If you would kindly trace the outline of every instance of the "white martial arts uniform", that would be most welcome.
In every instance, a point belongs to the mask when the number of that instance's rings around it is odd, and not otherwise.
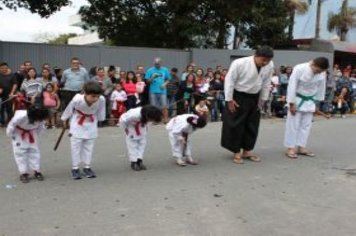
[[[112,110],[117,110],[117,102],[123,102],[127,100],[127,95],[125,91],[123,90],[120,91],[114,90],[111,95],[110,100],[111,100],[113,105],[112,106]]]
[[[132,162],[137,162],[138,158],[142,160],[146,144],[147,128],[147,123],[142,127],[141,120],[141,114],[142,106],[137,108],[131,109],[125,113],[120,117],[120,126],[125,129],[126,135],[126,143],[128,151],[129,159]]]
[[[268,99],[270,90],[271,78],[273,74],[274,70],[274,65],[272,61],[268,64],[260,69],[260,72],[257,71],[256,65],[254,61],[254,56],[250,56],[233,61],[226,76],[224,81],[225,101],[229,101],[233,100],[234,90],[250,94],[256,94],[260,93],[260,100],[265,101]]]
[[[289,111],[287,117],[284,144],[287,148],[306,147],[310,131],[312,124],[313,114],[316,110],[316,102],[323,101],[325,97],[326,83],[326,73],[324,72],[317,74],[313,73],[310,66],[311,62],[308,62],[295,66],[289,80],[287,95],[287,104],[293,103],[296,107],[297,111],[295,115],[292,115]]]
[[[198,116],[193,114],[182,114],[184,115],[179,115],[174,118],[170,120],[166,127],[169,133],[169,139],[171,144],[172,152],[172,156],[177,159],[181,159],[185,156],[187,157],[191,157],[191,143],[189,138],[187,142],[185,149],[182,140],[183,142],[184,136],[183,138],[183,133],[186,133],[188,136],[194,132],[192,125],[187,122],[187,118],[192,117],[198,119]]]
[[[12,142],[14,157],[19,170],[20,174],[28,173],[29,169],[28,167],[35,171],[40,172],[40,153],[38,145],[38,135],[41,131],[45,129],[45,121],[31,123],[30,125],[26,110],[17,110],[9,123],[6,131],[7,135],[12,138]]]
[[[95,103],[90,106],[86,103],[85,99],[83,94],[77,94],[68,105],[62,115],[61,119],[64,121],[70,119],[71,146],[72,160],[72,169],[78,169],[82,161],[86,168],[90,168],[91,163],[92,159],[92,154],[95,141],[97,137],[97,121],[105,121],[105,99],[102,95]]]

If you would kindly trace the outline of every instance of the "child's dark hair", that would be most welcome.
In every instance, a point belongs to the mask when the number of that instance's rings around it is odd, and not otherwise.
[[[319,58],[315,58],[313,61],[314,65],[318,67],[323,70],[325,70],[329,68],[329,60],[325,57],[317,57]]]
[[[96,81],[90,80],[92,81],[88,81],[84,84],[83,89],[84,93],[85,91],[85,94],[97,95],[101,95],[103,92],[101,85]]]
[[[50,115],[49,110],[41,105],[36,105],[36,104],[27,108],[27,114],[29,121],[30,124],[32,124],[37,121],[41,121],[45,120],[50,117],[48,116]]]
[[[116,67],[114,65],[110,65],[108,69],[108,72],[115,71],[116,71]]]
[[[272,58],[274,57],[274,53],[272,48],[268,46],[262,46],[258,48],[255,53],[255,56],[259,57]]]
[[[46,90],[49,86],[50,87],[53,89],[55,88],[53,84],[51,83],[47,83],[45,87]]]
[[[146,105],[142,107],[141,114],[141,120],[142,126],[146,125],[148,123],[146,122],[152,121],[156,123],[157,123],[161,122],[162,118],[162,111],[158,108],[154,106],[150,105]]]
[[[192,128],[201,128],[205,127],[207,123],[205,118],[204,118],[200,116],[190,116],[192,117],[188,117],[187,120],[188,123],[194,127]]]

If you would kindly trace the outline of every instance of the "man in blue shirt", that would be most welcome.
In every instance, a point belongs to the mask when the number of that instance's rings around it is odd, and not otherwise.
[[[86,69],[80,66],[80,62],[79,58],[73,57],[71,60],[71,67],[67,69],[64,71],[62,76],[61,83],[63,87],[61,91],[60,92],[62,101],[61,102],[63,111],[69,103],[76,94],[81,92],[84,83],[90,80],[89,75]]]
[[[166,123],[168,122],[167,96],[167,91],[166,87],[168,83],[171,78],[169,70],[165,67],[161,66],[162,62],[160,58],[155,58],[154,61],[154,66],[150,68],[146,71],[145,78],[146,81],[150,84],[149,93],[150,101],[151,105],[155,106],[161,109],[162,109],[163,117],[163,122]]]

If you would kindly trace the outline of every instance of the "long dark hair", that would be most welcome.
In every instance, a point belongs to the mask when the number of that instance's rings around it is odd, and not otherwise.
[[[133,75],[132,82],[135,83],[137,82],[136,73],[135,75],[134,71],[128,71],[126,74],[126,83],[130,82],[129,81],[128,75],[131,74]]]

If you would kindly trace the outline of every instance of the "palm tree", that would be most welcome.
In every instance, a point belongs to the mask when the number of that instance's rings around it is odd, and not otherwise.
[[[290,24],[289,23],[288,31],[289,39],[292,40],[293,36],[294,23],[295,13],[301,14],[305,14],[308,10],[309,6],[305,1],[301,0],[286,0],[284,1],[289,12],[289,16]]]
[[[345,41],[347,33],[348,33],[349,29],[356,26],[356,8],[349,8],[348,5],[348,0],[344,0],[340,11],[338,14],[332,14],[329,16],[328,23],[328,29],[330,32],[334,30],[336,30],[337,33],[340,38],[341,41]]]

